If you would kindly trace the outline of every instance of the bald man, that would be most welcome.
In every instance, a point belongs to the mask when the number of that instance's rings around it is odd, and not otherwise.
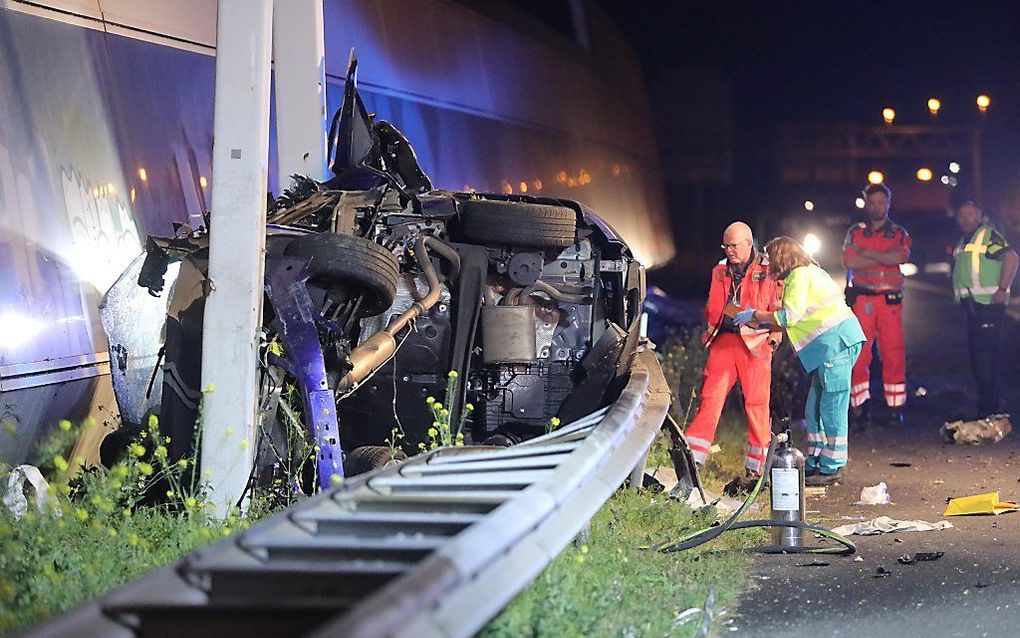
[[[685,433],[697,463],[704,464],[711,452],[712,442],[727,395],[738,380],[741,385],[748,424],[748,444],[745,460],[746,475],[734,479],[727,491],[748,490],[762,471],[771,434],[769,411],[772,354],[779,344],[781,332],[756,325],[738,326],[732,321],[736,311],[748,307],[773,313],[780,308],[781,284],[768,273],[767,257],[755,248],[751,228],[743,222],[734,222],[724,230],[722,247],[726,257],[713,267],[710,292],[705,312],[708,328],[702,341],[709,353],[705,368],[699,409]]]

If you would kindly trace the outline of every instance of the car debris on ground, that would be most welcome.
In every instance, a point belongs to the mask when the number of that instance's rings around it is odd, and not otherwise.
[[[945,423],[941,428],[940,432],[944,441],[954,443],[970,445],[980,445],[988,443],[997,443],[1012,431],[1012,427],[1008,414],[997,414],[985,418],[969,421],[955,421]]]
[[[999,501],[999,492],[993,492],[970,496],[953,498],[948,502],[947,507],[943,515],[948,516],[975,515],[995,515],[1020,509],[1020,504]]]
[[[834,528],[833,532],[842,536],[853,535],[875,535],[885,533],[914,532],[941,530],[952,528],[952,523],[945,521],[940,521],[933,523],[921,520],[914,520],[906,521],[893,519],[887,516],[882,516],[874,519],[854,524],[845,525]]]

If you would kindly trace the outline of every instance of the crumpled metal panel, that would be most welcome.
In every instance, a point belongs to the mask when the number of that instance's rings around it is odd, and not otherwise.
[[[162,370],[156,370],[159,350],[163,341],[163,332],[169,301],[172,297],[180,267],[180,263],[170,263],[165,278],[166,286],[160,298],[150,295],[147,290],[137,285],[138,276],[145,257],[144,253],[134,259],[106,294],[99,308],[101,320],[109,342],[111,375],[115,395],[124,423],[141,424],[148,412],[160,404],[162,385]],[[156,374],[151,392],[146,396],[155,369]]]

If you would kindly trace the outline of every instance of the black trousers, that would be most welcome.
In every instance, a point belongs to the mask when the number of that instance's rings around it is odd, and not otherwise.
[[[962,300],[967,319],[967,332],[970,358],[978,389],[978,417],[982,418],[998,412],[1000,403],[999,378],[1002,372],[1003,354],[1002,340],[1004,331],[1006,304],[994,304],[988,305],[977,303],[970,298]]]

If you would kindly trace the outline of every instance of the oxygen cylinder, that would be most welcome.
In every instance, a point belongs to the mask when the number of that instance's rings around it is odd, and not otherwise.
[[[792,445],[788,430],[785,439],[777,450],[770,471],[771,507],[771,518],[775,520],[805,522],[805,460],[803,454]],[[775,545],[782,547],[794,547],[803,545],[803,530],[795,527],[775,527],[773,532]]]

